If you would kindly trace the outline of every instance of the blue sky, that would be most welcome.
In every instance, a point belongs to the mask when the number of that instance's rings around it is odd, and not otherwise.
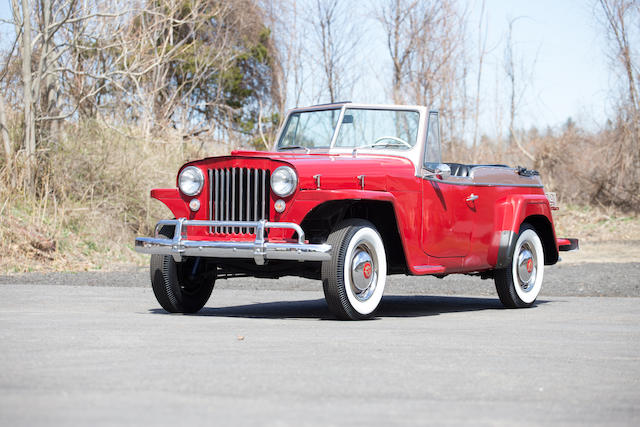
[[[499,46],[487,57],[483,75],[483,93],[481,104],[484,113],[481,120],[482,131],[489,134],[495,134],[496,105],[502,104],[506,115],[506,99],[496,100],[496,81],[499,85],[498,96],[504,95],[502,63],[504,48],[500,42],[504,41],[508,19],[519,17],[514,29],[514,46],[524,65],[529,67],[537,57],[531,81],[519,107],[517,122],[518,127],[528,127],[534,125],[542,129],[562,125],[570,116],[584,126],[593,128],[594,124],[601,124],[609,113],[609,102],[611,91],[611,84],[607,58],[604,53],[606,40],[593,15],[593,2],[588,0],[486,0],[489,33],[488,46]],[[386,76],[375,75],[370,67],[365,67],[360,86],[354,89],[353,100],[365,102],[389,102],[383,95]],[[480,0],[461,2],[470,9],[471,17],[470,28],[475,31],[479,14]],[[0,46],[5,47],[11,40],[13,32],[7,25],[0,25]],[[0,0],[0,18],[10,19],[9,0]],[[378,50],[382,34],[372,26],[370,33],[372,40],[378,39]]]
[[[608,59],[604,53],[606,40],[603,30],[595,21],[593,1],[577,0],[543,0],[529,1],[487,0],[486,4],[489,20],[490,40],[497,40],[505,35],[509,18],[524,17],[517,20],[514,29],[515,48],[530,64],[537,55],[532,83],[521,105],[520,125],[536,124],[540,127],[547,125],[553,126],[563,122],[570,116],[587,127],[590,121],[603,122],[603,117],[608,114],[607,100],[610,94]],[[499,48],[493,61],[501,61],[504,50]]]
[[[527,127],[535,126],[542,130],[548,126],[555,127],[562,125],[569,117],[592,130],[606,121],[605,116],[609,115],[610,81],[607,56],[604,54],[606,39],[593,14],[593,2],[589,0],[486,0],[485,9],[488,30],[487,47],[496,47],[486,56],[483,68],[480,123],[481,133],[497,134],[496,116],[502,108],[504,133],[508,114],[507,86],[503,68],[506,37],[509,19],[517,18],[513,31],[513,46],[520,63],[531,75],[517,111],[516,127]],[[390,75],[383,75],[381,80],[380,76],[366,76],[362,87],[355,89],[354,99],[369,102],[389,102],[382,95]],[[481,0],[462,2],[469,10],[470,47],[474,53],[477,48],[477,30]],[[388,56],[383,40],[384,34],[374,34],[366,40],[367,47],[376,53],[372,55],[378,62],[380,57]],[[475,77],[471,76],[468,86],[471,90],[475,88]]]

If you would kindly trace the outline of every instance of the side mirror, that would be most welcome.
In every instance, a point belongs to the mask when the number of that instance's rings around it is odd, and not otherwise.
[[[427,173],[423,174],[423,178],[435,178],[440,180],[444,180],[448,179],[451,175],[451,169],[447,164],[441,163],[436,165],[434,169],[428,169]]]

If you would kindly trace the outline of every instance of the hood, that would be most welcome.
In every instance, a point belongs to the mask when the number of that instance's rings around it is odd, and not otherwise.
[[[409,159],[400,156],[358,153],[355,158],[352,154],[306,153],[294,153],[251,151],[232,151],[231,156],[237,159],[243,158],[258,158],[287,163],[296,169],[299,179],[299,189],[304,190],[317,189],[317,176],[319,176],[320,188],[325,190],[338,189],[362,189],[362,181],[360,177],[364,176],[364,190],[370,190],[387,191],[396,186],[397,181],[414,180],[415,167]],[[406,183],[401,186],[406,189]]]

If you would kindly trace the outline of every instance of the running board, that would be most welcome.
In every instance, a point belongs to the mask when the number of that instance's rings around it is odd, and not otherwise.
[[[415,271],[419,274],[440,274],[445,272],[445,267],[440,265],[423,265],[421,266],[416,266],[414,267]]]

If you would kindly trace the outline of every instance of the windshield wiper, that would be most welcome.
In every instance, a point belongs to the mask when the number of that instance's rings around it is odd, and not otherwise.
[[[296,145],[290,145],[288,146],[284,146],[278,147],[280,151],[284,150],[297,149],[303,149],[307,152],[305,153],[309,153],[312,151],[307,147]]]

